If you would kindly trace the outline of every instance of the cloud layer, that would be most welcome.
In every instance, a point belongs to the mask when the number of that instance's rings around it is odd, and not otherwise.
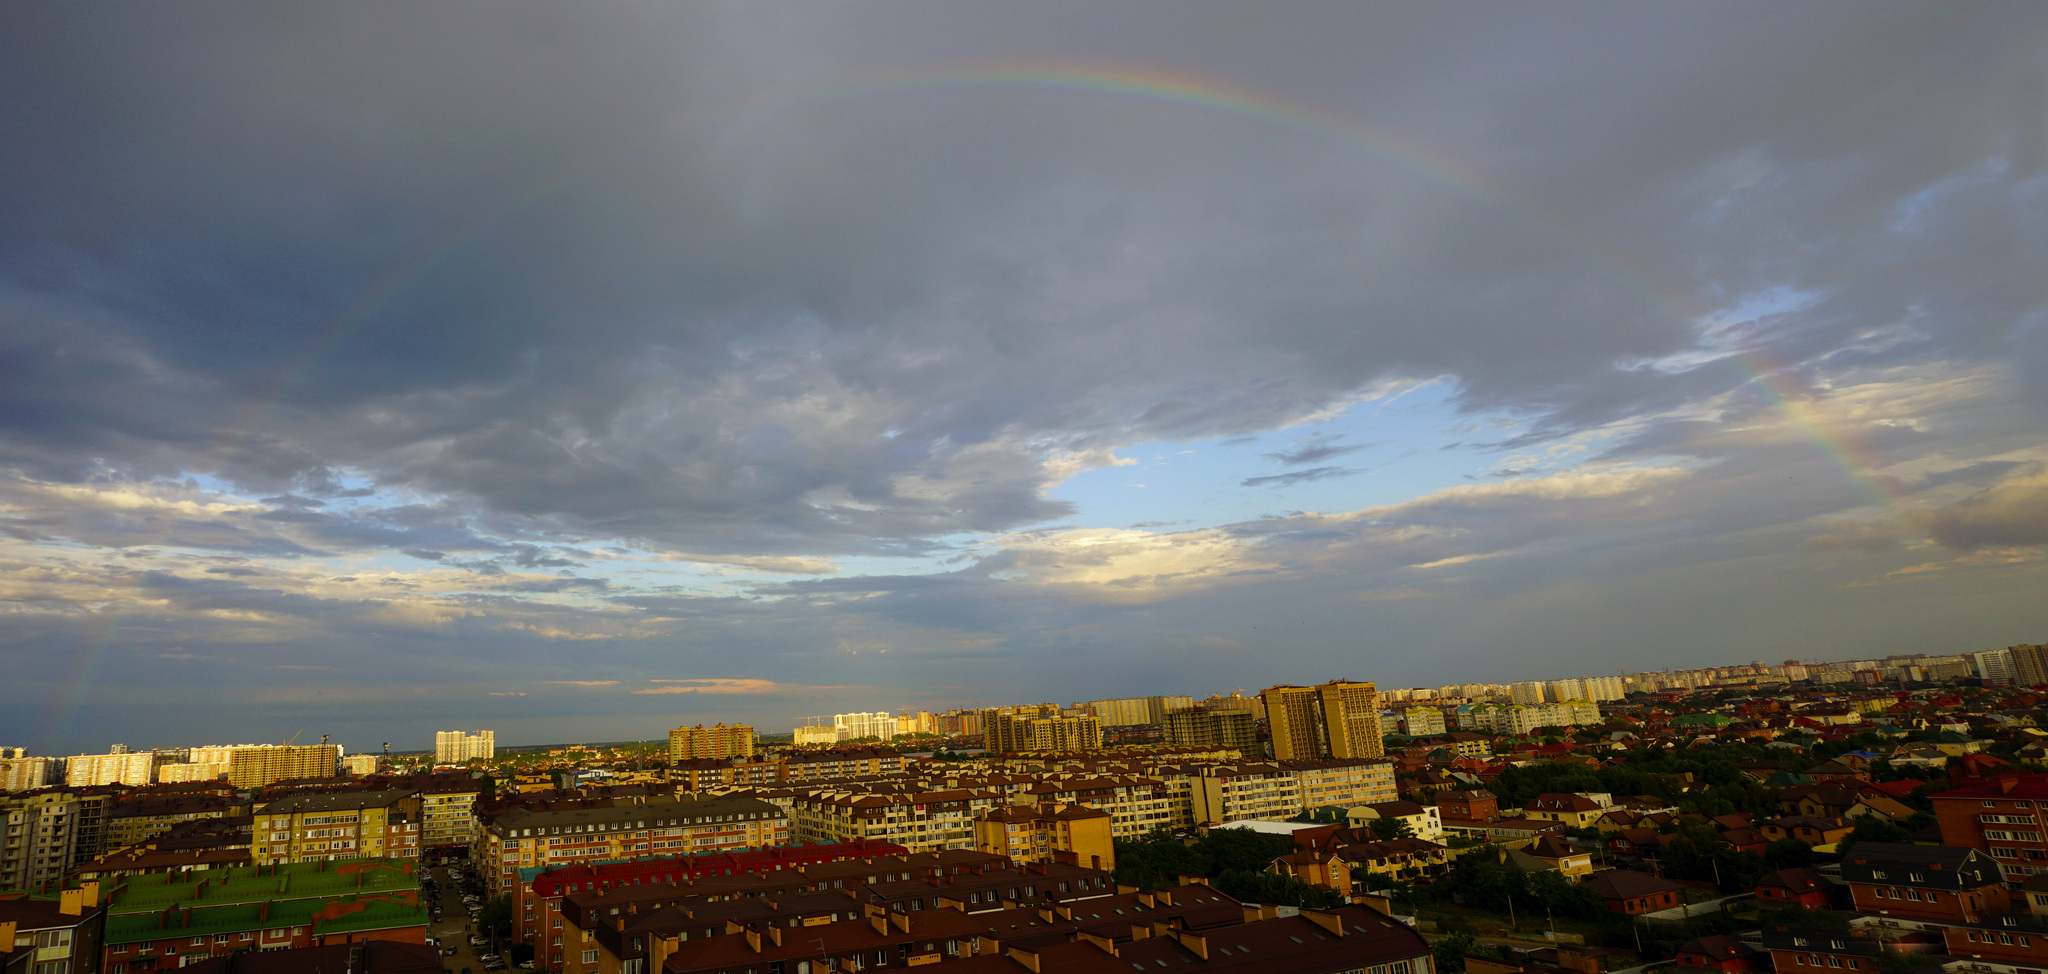
[[[0,719],[0,737],[65,746],[264,736],[310,712],[364,738],[496,720],[507,738],[644,737],[698,713],[782,724],[816,706],[848,709],[1215,688],[1342,675],[1412,682],[1849,651],[1971,648],[2043,638],[2038,589],[2048,530],[2048,93],[2048,14],[2038,8],[1894,4],[1345,8],[837,5],[601,9],[461,3],[440,6],[11,8],[0,15],[0,281],[0,647],[42,706]],[[1211,457],[1250,440],[1242,461],[1143,466],[1156,511],[1071,486],[1153,444]],[[152,705],[167,687],[223,687],[223,698],[184,715]],[[1451,390],[1440,409],[1401,411],[1401,395],[1427,382]]]

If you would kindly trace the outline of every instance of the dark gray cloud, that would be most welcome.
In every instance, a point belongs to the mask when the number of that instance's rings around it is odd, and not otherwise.
[[[1688,585],[1738,598],[1767,576],[1719,567],[1772,551],[1816,585],[1856,585],[1904,568],[1914,530],[1958,552],[2044,544],[2035,475],[2048,408],[2048,61],[2048,11],[2039,6],[1824,3],[1679,8],[1601,3],[1373,7],[840,5],[564,9],[538,4],[9,6],[0,17],[0,451],[0,556],[30,613],[0,628],[10,653],[63,640],[237,659],[204,638],[257,647],[328,638],[391,662],[433,647],[544,668],[551,647],[590,642],[620,674],[679,652],[708,672],[796,664],[851,685],[869,647],[893,641],[946,660],[957,686],[994,658],[1115,658],[1113,680],[1176,652],[1227,669],[1232,649],[1197,642],[1216,632],[1275,657],[1337,662],[1365,613],[1399,639],[1491,638],[1525,612],[1554,629],[1535,644],[1629,658],[1655,613],[1685,620]],[[1339,409],[1377,383],[1443,377],[1474,421],[1454,450],[1501,459],[1461,492],[1377,516],[1407,533],[1299,514],[1151,535],[1174,515],[1119,516],[1147,539],[1006,534],[1094,516],[1052,485],[1134,443],[1273,435]],[[1550,475],[1582,462],[1688,470],[1686,482],[1590,513]],[[1329,484],[1364,441],[1301,433],[1266,457],[1293,470],[1217,478],[1247,488]],[[1493,564],[1601,584],[1551,596],[1591,618],[1626,590],[1628,625],[1573,641]],[[163,638],[99,634],[79,621],[136,592],[162,603]],[[1469,593],[1396,601],[1428,563],[1473,580]],[[1261,600],[1296,611],[1293,642],[1245,633]],[[727,571],[752,573],[728,595],[663,588]],[[961,558],[936,575],[899,574],[871,558]],[[1745,614],[1825,630],[1795,605]],[[353,590],[390,570],[397,598]],[[1831,470],[1816,450],[1887,472]],[[1836,590],[1784,586],[1780,602]]]
[[[1289,486],[1299,483],[1329,479],[1354,474],[1361,471],[1333,466],[1320,466],[1276,475],[1267,475],[1247,478],[1240,482],[1240,486],[1249,487],[1274,486]]]

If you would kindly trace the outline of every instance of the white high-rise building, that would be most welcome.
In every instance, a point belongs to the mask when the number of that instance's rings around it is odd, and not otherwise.
[[[873,737],[883,741],[891,740],[898,732],[896,717],[885,711],[874,712],[861,712],[834,715],[834,726],[838,732],[838,739],[845,740],[867,737]]]
[[[1971,654],[1973,665],[1979,678],[1986,681],[2010,684],[2016,680],[2012,654],[2007,648],[1991,651]]]
[[[1551,702],[1559,702],[1586,699],[1586,695],[1583,683],[1580,679],[1563,679],[1549,682],[1546,688],[1546,699]]]
[[[148,753],[129,753],[123,748],[119,751],[103,755],[78,755],[67,759],[65,783],[70,786],[89,786],[115,784],[136,786],[152,784],[155,755]]]
[[[474,736],[459,730],[436,732],[436,764],[462,764],[474,759],[492,759],[495,755],[494,730],[479,730]]]
[[[61,763],[57,759],[46,757],[28,757],[22,748],[0,749],[0,758],[0,792],[32,791],[49,785],[58,780]]]

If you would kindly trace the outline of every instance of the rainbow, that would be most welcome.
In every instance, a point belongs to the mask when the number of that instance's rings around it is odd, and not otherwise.
[[[345,339],[451,257],[516,216],[576,188],[606,166],[662,137],[721,126],[749,117],[838,101],[929,91],[958,90],[1018,90],[1116,98],[1180,109],[1216,113],[1349,147],[1413,175],[1474,198],[1500,204],[1556,238],[1568,241],[1606,267],[1615,282],[1650,301],[1651,306],[1690,324],[1699,319],[1680,288],[1660,286],[1654,275],[1641,272],[1630,258],[1587,238],[1568,221],[1539,211],[1513,196],[1503,182],[1455,153],[1400,132],[1374,127],[1354,118],[1242,84],[1178,70],[1113,64],[1019,62],[961,65],[921,71],[809,80],[779,87],[708,110],[682,114],[592,150],[579,163],[472,215],[468,220],[429,241],[377,279],[317,330],[226,429],[209,451],[214,473],[225,467],[296,384]],[[1870,473],[1879,461],[1846,432],[1831,429],[1781,367],[1750,350],[1732,346],[1722,360],[1768,396],[1777,409],[1879,508],[1894,508],[1898,500]],[[100,668],[100,661],[123,621],[115,612],[81,658],[78,677],[61,708],[63,727]]]

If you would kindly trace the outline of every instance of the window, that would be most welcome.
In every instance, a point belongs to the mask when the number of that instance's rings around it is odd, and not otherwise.
[[[582,962],[585,964],[594,964],[598,962],[599,951],[595,949],[587,949],[582,952]]]

